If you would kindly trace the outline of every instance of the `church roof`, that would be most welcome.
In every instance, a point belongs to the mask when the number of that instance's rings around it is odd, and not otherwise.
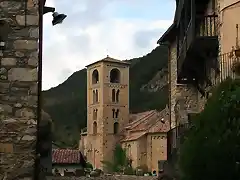
[[[53,149],[52,152],[52,163],[55,164],[79,164],[84,165],[85,163],[85,162],[84,158],[82,154],[79,150],[67,149]]]
[[[141,137],[146,134],[151,133],[167,132],[168,131],[170,127],[169,118],[169,110],[167,106],[165,109],[160,112],[156,110],[147,111],[142,113],[134,114],[131,115],[130,120],[133,119],[126,127],[125,125],[125,129],[123,133],[124,134],[124,138],[120,141],[130,141],[135,140]]]
[[[119,60],[112,58],[108,56],[98,61],[92,63],[86,66],[87,67],[88,67],[100,62],[106,62],[115,63],[127,65],[130,65],[131,63],[125,60]]]

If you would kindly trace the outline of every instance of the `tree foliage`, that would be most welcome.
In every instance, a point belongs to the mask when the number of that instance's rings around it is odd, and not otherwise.
[[[182,178],[185,180],[215,180],[219,179],[234,180],[240,179],[240,106],[240,81],[238,80],[227,79],[225,82],[221,83],[213,93],[212,97],[208,101],[203,111],[193,120],[193,126],[188,133],[186,139],[181,147],[179,163]]]
[[[129,174],[134,174],[134,172],[133,168],[128,165],[129,160],[126,154],[126,151],[122,148],[120,144],[117,144],[114,150],[113,155],[113,162],[105,161],[102,162],[107,170],[110,172],[124,172],[126,174],[131,175]]]

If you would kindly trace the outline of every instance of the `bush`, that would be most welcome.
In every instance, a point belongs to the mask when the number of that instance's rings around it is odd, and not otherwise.
[[[136,173],[135,169],[134,169],[131,167],[125,167],[124,170],[123,174],[124,173],[126,175],[136,175]]]
[[[186,139],[181,147],[179,165],[181,175],[184,180],[203,180],[224,179],[235,180],[240,179],[240,167],[238,164],[240,157],[239,153],[240,151],[240,100],[240,81],[228,79],[219,85],[207,103],[204,110],[192,121],[193,126],[187,135]]]
[[[86,164],[86,168],[91,169],[93,169],[93,165],[91,163],[87,162]]]

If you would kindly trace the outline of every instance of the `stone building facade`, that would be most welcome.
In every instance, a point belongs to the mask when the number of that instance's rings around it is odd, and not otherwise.
[[[129,64],[126,62],[119,61],[109,57],[107,57],[102,60],[96,62],[87,66],[87,77],[88,81],[87,88],[87,113],[88,111],[87,120],[87,152],[85,153],[88,159],[95,167],[102,168],[102,161],[112,161],[113,150],[117,141],[119,137],[118,134],[120,129],[127,123],[126,120],[128,119],[129,111],[129,68]]]
[[[228,76],[234,77],[234,74],[232,73],[231,66],[236,59],[232,50],[237,48],[237,45],[239,48],[240,40],[240,27],[240,19],[238,18],[240,14],[240,2],[236,0],[210,0],[205,13],[207,15],[217,14],[218,16],[215,29],[216,28],[219,41],[219,54],[218,61],[220,69],[220,75],[217,79],[215,72],[211,72],[213,79],[216,79],[215,83],[219,82],[219,80],[224,80]],[[173,24],[160,39],[157,43],[164,43],[168,45],[169,49],[169,78],[170,86],[169,90],[170,98],[169,104],[170,108],[170,116],[171,128],[173,128],[182,122],[187,122],[189,116],[188,115],[192,113],[197,113],[203,110],[204,106],[206,102],[206,98],[202,97],[196,88],[188,84],[177,84],[177,51],[175,33],[177,28]]]
[[[149,171],[156,170],[157,172],[159,161],[165,161],[167,158],[167,142],[166,133],[169,129],[169,111],[168,106],[160,112],[156,110],[149,111],[136,114],[129,114],[129,64],[109,57],[106,58],[88,66],[87,65],[88,90],[87,100],[88,106],[87,127],[86,132],[82,132],[79,144],[79,148],[84,154],[89,162],[96,168],[105,169],[101,161],[112,161],[114,149],[118,143],[126,150],[127,156],[131,161],[132,168],[143,167],[147,167]]]
[[[0,131],[0,179],[20,179],[20,175],[27,174],[33,174],[35,155],[36,129],[37,98],[38,100],[37,91],[37,82],[38,78],[37,74],[38,60],[38,49],[39,27],[38,4],[37,0],[18,1],[16,0],[4,0],[0,2],[0,44],[1,48],[0,53]]]

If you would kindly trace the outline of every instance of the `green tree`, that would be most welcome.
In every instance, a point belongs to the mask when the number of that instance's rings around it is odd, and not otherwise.
[[[182,179],[187,180],[215,180],[219,179],[228,180],[240,180],[240,105],[240,80],[227,79],[227,80],[220,84],[213,93],[212,97],[208,101],[203,112],[196,117],[193,122],[193,127],[188,131],[186,139],[181,147],[179,162],[179,167]]]
[[[106,168],[109,172],[125,172],[125,174],[134,174],[134,170],[130,167],[128,167],[128,164],[129,160],[127,156],[126,155],[126,151],[122,148],[120,144],[117,144],[114,150],[113,155],[113,162],[106,161],[102,161]]]

